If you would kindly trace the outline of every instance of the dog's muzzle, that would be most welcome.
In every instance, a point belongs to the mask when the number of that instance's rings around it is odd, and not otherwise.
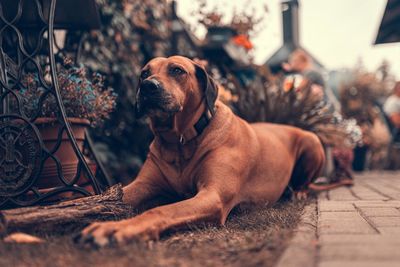
[[[161,83],[159,82],[155,79],[151,79],[147,80],[144,80],[141,84],[140,88],[139,89],[139,96],[141,96],[145,98],[148,98],[155,97],[162,93],[163,88],[162,87]]]
[[[174,99],[171,94],[166,91],[163,86],[158,80],[154,79],[147,79],[142,82],[137,92],[136,99],[137,111],[137,115],[143,115],[152,111],[159,111],[168,113],[172,113],[177,111],[176,105]]]

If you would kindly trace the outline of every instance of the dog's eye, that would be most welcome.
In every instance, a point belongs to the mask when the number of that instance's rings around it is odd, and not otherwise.
[[[142,72],[140,76],[141,79],[143,80],[149,77],[150,75],[150,71],[149,70],[146,70],[142,71]]]
[[[171,74],[176,75],[180,75],[185,73],[185,72],[182,68],[178,67],[174,67],[170,70]]]

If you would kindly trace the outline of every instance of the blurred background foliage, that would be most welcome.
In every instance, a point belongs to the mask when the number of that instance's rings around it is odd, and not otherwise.
[[[388,125],[388,119],[383,111],[383,103],[390,94],[393,88],[395,82],[395,78],[391,72],[389,63],[384,60],[376,70],[372,72],[365,70],[361,59],[349,74],[351,78],[346,81],[342,82],[338,93],[341,106],[341,110],[345,118],[354,118],[361,127],[363,135],[363,146],[355,150],[356,154],[363,149],[368,149],[365,166],[369,169],[383,169],[387,167],[390,155],[389,154],[391,143],[391,134]]]
[[[102,26],[100,30],[88,33],[83,39],[82,48],[79,60],[90,70],[106,75],[106,84],[113,88],[118,95],[116,110],[102,128],[97,129],[95,133],[96,149],[102,161],[106,163],[106,167],[112,176],[117,180],[126,183],[136,175],[147,153],[148,146],[152,138],[151,132],[143,120],[136,120],[134,113],[134,102],[136,87],[141,68],[152,57],[170,55],[171,45],[169,41],[171,36],[171,5],[167,1],[157,0],[136,1],[132,0],[97,0]]]
[[[251,64],[251,59],[245,46],[241,43],[234,43],[237,54],[244,58],[245,62],[236,62],[228,52],[223,48],[223,44],[214,44],[208,48],[204,45],[207,41],[200,41],[194,36],[189,28],[175,13],[174,2],[162,0],[147,0],[143,1],[127,0],[97,0],[100,13],[102,26],[100,30],[91,32],[85,35],[80,53],[79,59],[91,72],[98,72],[106,76],[107,86],[112,87],[118,95],[117,108],[105,125],[94,132],[97,152],[111,175],[117,180],[125,183],[131,180],[137,173],[146,156],[149,144],[153,137],[144,120],[137,120],[134,115],[134,99],[140,71],[143,65],[153,57],[177,54],[204,59],[203,63],[222,86],[221,98],[244,117],[250,121],[260,120],[260,111],[255,108],[260,101],[265,98],[257,88],[263,87],[265,79],[258,75],[258,67]],[[255,25],[260,23],[262,19],[250,20],[251,13],[243,17],[241,13],[237,13],[231,20],[229,25],[211,24],[206,26],[220,29],[229,28],[234,36],[238,34],[237,28],[245,38],[241,40],[249,43],[247,32],[252,32]],[[204,20],[215,15],[213,11],[208,12],[202,11],[198,20]],[[227,41],[233,36],[227,36]],[[239,16],[245,19],[239,20]],[[243,100],[238,102],[239,97]]]
[[[134,102],[140,69],[153,57],[178,54],[187,56],[206,66],[207,70],[220,85],[220,99],[231,107],[236,114],[251,122],[266,121],[290,124],[319,133],[321,139],[332,139],[343,140],[345,127],[343,123],[339,128],[334,125],[342,123],[343,119],[314,98],[296,94],[292,91],[281,91],[281,77],[272,75],[266,67],[253,64],[251,38],[255,36],[260,28],[265,26],[263,18],[255,15],[255,10],[248,8],[241,12],[236,12],[228,19],[218,10],[207,7],[204,0],[195,1],[198,6],[193,14],[197,19],[197,25],[188,25],[176,15],[176,2],[164,0],[97,0],[101,18],[102,26],[100,30],[90,32],[83,38],[79,59],[91,72],[98,72],[106,76],[106,85],[113,88],[118,95],[116,110],[102,128],[94,130],[96,144],[95,148],[110,174],[116,181],[127,183],[135,177],[147,155],[149,144],[153,137],[145,121],[136,119],[134,113]],[[206,26],[207,33],[203,40],[199,40],[194,34],[195,28]],[[382,69],[382,75],[388,70]],[[267,6],[264,12],[268,12]]]

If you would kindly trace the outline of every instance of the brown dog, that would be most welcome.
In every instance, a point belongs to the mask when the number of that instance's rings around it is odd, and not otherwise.
[[[90,242],[103,247],[111,242],[126,243],[134,239],[157,239],[161,233],[168,229],[175,228],[198,222],[215,222],[223,224],[233,207],[241,203],[267,202],[271,204],[278,200],[288,185],[297,190],[305,189],[310,181],[318,175],[324,163],[324,151],[318,138],[314,134],[294,127],[264,123],[249,124],[233,114],[227,106],[217,100],[218,89],[203,67],[184,57],[175,56],[168,58],[154,58],[143,69],[137,95],[137,112],[149,116],[155,137],[144,165],[135,181],[124,188],[124,201],[136,207],[159,195],[178,195],[182,201],[149,210],[133,218],[120,221],[94,223],[83,230],[80,237],[80,242]]]

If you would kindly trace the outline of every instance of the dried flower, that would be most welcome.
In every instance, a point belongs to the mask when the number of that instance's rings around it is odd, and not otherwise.
[[[233,14],[230,21],[226,21],[223,12],[218,10],[216,6],[210,10],[205,0],[200,0],[199,3],[198,8],[192,12],[192,16],[197,17],[198,23],[204,25],[206,28],[224,26],[228,26],[235,30],[239,35],[247,37],[252,37],[256,36],[258,32],[262,29],[261,25],[265,20],[265,14],[259,15],[257,17],[257,11],[256,9],[249,0],[243,9],[242,7],[239,13],[236,8],[233,10]],[[268,11],[268,7],[264,4],[264,10],[266,14]],[[248,45],[249,41],[247,38],[246,45]]]
[[[92,126],[99,126],[105,119],[109,118],[110,113],[115,109],[116,101],[117,96],[111,88],[105,88],[103,78],[100,74],[94,73],[90,80],[83,65],[77,66],[73,66],[73,61],[66,57],[58,72],[58,81],[62,100],[68,117],[84,118],[90,121]],[[25,114],[31,117],[38,113],[39,117],[57,117],[59,114],[59,110],[54,93],[41,86],[37,74],[28,73],[22,77],[22,87],[19,92],[22,97]]]

